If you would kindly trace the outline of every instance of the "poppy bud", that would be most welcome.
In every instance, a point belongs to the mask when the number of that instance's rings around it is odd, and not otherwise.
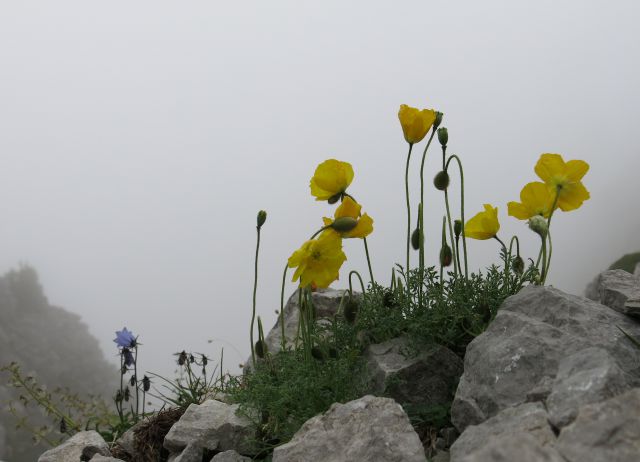
[[[448,131],[446,127],[442,127],[437,130],[438,139],[441,145],[442,146],[446,146],[448,142]]]
[[[544,239],[547,235],[548,229],[547,221],[540,215],[537,215],[532,217],[528,220],[529,228],[538,234]]]
[[[142,382],[143,384],[143,390],[144,392],[148,392],[150,389],[150,379],[145,375],[143,378]]]
[[[513,269],[516,274],[521,275],[523,274],[524,270],[524,261],[519,255],[517,256],[516,256],[513,262]]]
[[[356,227],[358,223],[356,219],[350,217],[344,216],[346,217],[341,217],[336,219],[330,226],[333,229],[341,233],[348,232],[352,230]]]
[[[444,267],[451,265],[452,261],[452,251],[448,244],[446,242],[441,249],[440,254],[440,265]]]
[[[438,111],[436,111],[436,115],[435,120],[433,126],[434,128],[438,128],[440,125],[442,121],[443,117],[443,113]]]
[[[417,251],[420,247],[421,241],[420,229],[416,228],[413,232],[411,236],[411,242],[412,248]]]
[[[349,300],[345,306],[344,311],[344,315],[345,319],[349,324],[353,324],[355,322],[359,306],[355,300]]]
[[[129,382],[131,386],[135,386],[136,384],[136,376],[134,375],[132,375],[129,381]]]
[[[121,403],[123,399],[123,395],[121,390],[118,390],[114,399],[116,403]]]
[[[60,433],[66,433],[67,431],[67,426],[66,422],[64,418],[62,418],[60,422],[60,428],[59,426]]]
[[[260,359],[264,359],[267,350],[266,346],[263,341],[259,340],[255,343],[254,350],[256,354]]]
[[[344,193],[340,192],[332,196],[328,199],[328,203],[330,204],[334,204],[340,200],[343,194]]]
[[[202,354],[202,366],[206,367],[208,363],[208,359],[206,355]]]
[[[456,238],[458,238],[460,235],[462,231],[462,221],[457,219],[455,220],[454,221],[454,233]]]
[[[319,347],[315,346],[311,348],[311,353],[312,357],[319,361],[323,361],[325,360],[325,356],[321,349]]]
[[[260,228],[261,228],[266,221],[267,215],[266,211],[262,210],[260,210],[257,215],[257,227]]]
[[[437,189],[443,191],[448,188],[449,182],[449,176],[446,170],[443,170],[438,173],[434,178],[434,184]]]
[[[187,355],[185,351],[184,350],[178,354],[178,365],[182,366],[186,363],[187,359]]]

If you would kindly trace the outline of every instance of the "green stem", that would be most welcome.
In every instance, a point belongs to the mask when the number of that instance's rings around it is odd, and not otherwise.
[[[446,218],[447,217],[443,216],[442,228],[441,249],[441,253],[446,243]],[[444,274],[443,267],[444,269],[443,263],[441,258],[439,258],[440,268],[440,283],[443,284],[443,272]]]
[[[547,259],[546,242],[546,237],[541,236],[542,246],[542,270],[540,278],[540,285],[544,285],[544,281],[546,277],[546,263]]]
[[[463,169],[461,161],[458,156],[454,154],[449,157],[445,165],[445,170],[449,170],[449,164],[453,158],[455,159],[458,165],[460,173],[461,183],[461,209],[462,233],[463,250],[464,254],[465,272],[465,278],[469,279],[468,278],[468,263],[467,250],[465,229],[464,208],[464,176]]]
[[[257,226],[257,240],[255,256],[254,263],[254,277],[253,298],[252,318],[251,320],[250,333],[251,351],[254,370],[256,366],[255,349],[253,333],[254,331],[254,325],[256,314],[256,299],[258,276],[258,260],[260,241],[260,228],[261,227]]]
[[[352,282],[351,278],[354,273],[358,278],[360,282],[362,290],[362,293],[364,296],[365,292],[365,288],[362,277],[360,275],[356,270],[352,270],[349,274],[348,276],[349,288],[350,292],[352,292]]]
[[[285,289],[286,277],[288,269],[288,264],[286,264],[283,272],[281,292],[280,303],[280,311],[279,316],[280,320],[281,334],[282,338],[281,339],[282,351],[285,351],[286,343],[285,331],[284,322],[284,293]]]
[[[449,204],[448,197],[448,189],[444,189],[444,193],[446,210],[448,226],[449,229],[450,239],[452,243],[452,252],[454,252],[453,257],[454,274],[458,275],[457,274],[456,260],[455,255],[454,236],[451,217]]]
[[[494,237],[501,245],[503,249],[505,256],[504,280],[504,289],[507,294],[509,290],[509,279],[510,255],[511,255],[504,242],[496,235]]]
[[[549,249],[548,258],[546,262],[546,267],[541,279],[543,285],[544,285],[550,266],[553,247],[552,242],[550,230],[550,226],[551,220],[556,208],[560,193],[561,188],[558,185],[556,188],[556,192],[550,214],[549,215],[547,223],[547,235],[549,242]]]
[[[134,376],[135,380],[136,396],[136,409],[134,421],[137,422],[139,419],[139,389],[138,384],[137,365],[138,347],[136,344],[135,348],[134,361]]]
[[[423,152],[421,160],[420,173],[420,200],[421,208],[419,211],[419,218],[421,233],[421,238],[424,242],[424,235],[423,237],[424,228],[422,227],[423,223],[424,203],[424,168],[426,156],[428,150],[436,132],[435,126],[432,130],[431,134]],[[424,267],[424,247],[422,242],[420,246],[419,256],[419,260],[420,274],[421,278],[423,277]]]
[[[551,261],[552,251],[553,251],[552,240],[550,230],[547,230],[547,238],[549,242],[548,259],[547,257],[546,265],[546,269],[543,275],[542,279],[542,283],[544,286],[549,270]]]
[[[366,237],[363,239],[365,251],[370,276],[372,287],[375,282],[372,270],[372,267],[369,253],[367,241]]]
[[[411,224],[410,198],[409,195],[409,173],[410,159],[412,151],[413,144],[410,143],[407,157],[405,173],[405,190],[406,196],[407,218],[407,225],[406,248],[406,260],[405,277],[405,281],[408,287],[409,270],[410,260],[410,246]]]

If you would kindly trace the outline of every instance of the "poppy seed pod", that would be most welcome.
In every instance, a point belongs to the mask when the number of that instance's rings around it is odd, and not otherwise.
[[[457,219],[455,220],[454,221],[454,233],[456,238],[458,238],[460,235],[462,231],[462,221]]]
[[[446,127],[442,127],[437,130],[438,139],[441,145],[442,146],[446,146],[448,143],[448,131]]]
[[[355,218],[344,216],[345,217],[340,217],[336,219],[331,223],[330,227],[336,231],[341,233],[345,233],[351,231],[357,226],[358,222]]]
[[[529,228],[538,234],[544,239],[547,235],[548,229],[547,221],[542,216],[538,215],[532,217],[528,220]]]
[[[441,266],[446,267],[448,267],[452,262],[452,251],[448,244],[445,243],[441,249],[440,254],[440,262]]]
[[[421,242],[420,228],[416,228],[413,232],[411,236],[411,244],[413,249],[415,250],[419,250]]]
[[[446,170],[441,170],[434,178],[434,186],[439,190],[443,191],[448,188],[449,182],[449,176]]]
[[[263,226],[266,221],[267,215],[266,211],[262,210],[260,210],[257,215],[257,227],[260,228]]]
[[[523,274],[524,270],[524,261],[520,255],[516,256],[513,262],[513,269],[516,274],[521,275]]]

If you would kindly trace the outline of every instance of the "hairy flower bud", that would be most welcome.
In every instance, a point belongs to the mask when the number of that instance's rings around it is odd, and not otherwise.
[[[448,131],[446,127],[442,127],[437,130],[438,139],[441,145],[442,146],[446,146],[448,142]]]
[[[260,210],[257,215],[257,227],[260,228],[263,226],[266,221],[267,215],[266,211],[262,210]]]
[[[513,269],[516,274],[521,275],[523,274],[524,270],[524,261],[520,255],[516,256],[513,262]]]
[[[440,265],[444,267],[451,265],[452,261],[452,251],[448,244],[444,242],[444,244],[440,251]]]
[[[149,378],[145,375],[143,378],[142,382],[143,386],[143,390],[144,392],[148,392],[150,389],[150,385],[151,383]]]
[[[331,223],[330,227],[336,231],[342,233],[348,232],[352,230],[357,226],[358,222],[355,218],[344,216],[345,217],[340,217],[336,219]]]
[[[267,349],[266,345],[263,341],[259,340],[255,343],[254,350],[256,354],[260,359],[264,359]]]
[[[443,113],[438,111],[436,111],[435,114],[435,120],[433,124],[434,128],[438,128],[440,125],[442,121],[443,117]]]
[[[454,233],[456,238],[457,238],[461,235],[462,229],[462,221],[458,219],[457,219],[455,220],[454,221]]]
[[[444,191],[448,187],[450,179],[448,174],[446,170],[441,170],[434,178],[434,186],[439,190]]]
[[[355,323],[356,317],[358,312],[359,306],[357,301],[351,298],[346,304],[344,308],[344,316],[346,321],[350,324]]]
[[[413,232],[411,236],[411,244],[413,249],[415,250],[419,250],[421,242],[421,236],[420,229],[416,228]]]
[[[530,218],[528,222],[530,229],[540,235],[543,239],[547,236],[548,228],[547,221],[541,215],[537,215]]]

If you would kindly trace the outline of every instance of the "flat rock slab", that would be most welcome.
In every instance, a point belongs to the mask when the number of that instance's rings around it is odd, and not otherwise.
[[[505,409],[493,417],[478,425],[470,425],[453,444],[450,449],[451,462],[466,461],[465,457],[485,448],[488,443],[497,439],[506,440],[521,435],[525,435],[536,443],[536,447],[532,449],[531,454],[539,453],[537,447],[543,447],[553,444],[556,439],[555,435],[548,421],[548,415],[542,403],[526,403],[515,407]],[[486,454],[496,453],[518,455],[518,451],[510,453],[511,449],[503,450],[493,446],[480,458],[470,460],[490,460]],[[520,460],[517,456],[510,460]]]
[[[583,406],[572,424],[561,430],[556,447],[568,462],[638,462],[640,458],[640,389],[637,388],[600,403]]]
[[[424,449],[406,414],[400,405],[391,399],[368,395],[362,398],[343,404],[336,403],[324,414],[314,417],[306,421],[290,442],[276,448],[273,454],[273,462],[351,462],[358,461],[381,462],[425,462]]]
[[[214,456],[211,462],[250,462],[251,458],[243,456],[233,450],[222,452]]]
[[[396,338],[383,343],[370,345],[366,350],[364,354],[367,366],[366,371],[370,385],[369,391],[371,394],[388,396],[402,404],[414,404],[424,406],[447,405],[451,402],[459,379],[463,371],[463,361],[450,350],[440,345],[420,351],[417,355],[410,355],[408,341],[404,338]]]
[[[238,405],[230,405],[214,400],[207,400],[202,405],[191,404],[187,409],[178,422],[174,424],[164,440],[164,446],[170,453],[174,462],[201,462],[204,449],[215,451],[226,451],[232,449],[244,454],[251,454],[253,450],[250,441],[253,436],[253,430],[250,421],[244,417],[237,414]]]
[[[558,373],[559,364],[568,356],[591,347],[596,347],[606,351],[617,364],[620,369],[634,380],[640,378],[640,356],[637,349],[617,327],[621,328],[634,337],[640,337],[640,325],[631,318],[591,300],[567,294],[552,287],[528,286],[504,302],[495,319],[484,333],[477,337],[468,345],[464,363],[464,369],[451,410],[453,424],[462,432],[467,426],[480,423],[504,409],[524,403],[534,397],[540,400],[545,400]]]
[[[109,447],[100,434],[94,431],[84,431],[75,434],[62,444],[45,452],[38,458],[38,462],[71,462],[80,461],[82,456],[89,457],[100,455],[110,457]]]

